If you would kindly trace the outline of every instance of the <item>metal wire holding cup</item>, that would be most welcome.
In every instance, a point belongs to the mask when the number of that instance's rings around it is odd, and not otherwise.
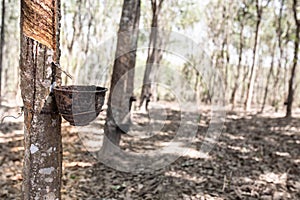
[[[21,106],[20,109],[21,109],[17,116],[8,115],[3,117],[1,120],[1,123],[0,124],[4,124],[3,123],[6,118],[12,118],[17,119],[21,117],[23,115],[24,111],[24,106]]]
[[[21,106],[20,109],[21,109],[17,116],[9,115],[2,117],[0,124],[0,125],[3,124],[4,120],[7,118],[12,118],[17,119],[21,117],[23,115],[24,111],[24,106]],[[61,68],[60,65],[53,62],[52,61],[52,66],[53,66],[58,69],[62,72],[72,80],[73,78],[70,74]],[[55,86],[55,82],[53,82],[50,87],[50,92],[52,92],[52,91]]]
[[[54,68],[56,68],[58,69],[62,72],[72,80],[73,79],[72,75],[71,75],[67,72],[61,68],[59,64],[52,62],[52,65],[56,67]]]

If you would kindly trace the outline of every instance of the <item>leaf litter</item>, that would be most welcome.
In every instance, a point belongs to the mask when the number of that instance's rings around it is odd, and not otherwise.
[[[300,199],[300,115],[287,119],[275,116],[270,112],[263,115],[252,115],[241,112],[229,112],[225,121],[223,132],[213,149],[208,156],[203,156],[199,153],[203,140],[204,134],[208,127],[210,117],[209,108],[201,111],[201,120],[198,124],[198,134],[191,144],[189,154],[181,157],[167,167],[150,172],[128,173],[118,171],[106,166],[98,161],[92,154],[88,152],[77,132],[77,129],[70,126],[65,121],[62,126],[63,142],[63,165],[62,188],[62,199],[68,200],[85,199],[96,199],[103,200],[124,199],[128,200],[143,199],[197,199],[201,200],[238,199],[260,199],[269,200],[292,199]],[[0,128],[0,199],[21,199],[23,144],[23,126],[22,119],[14,120],[4,120]],[[120,147],[126,151],[141,152],[160,148],[162,144],[171,140],[178,129],[180,122],[180,112],[172,110],[170,105],[168,112],[168,118],[161,131],[153,133],[148,137],[129,136],[124,135]],[[147,115],[135,113],[134,120],[141,125],[147,122]],[[104,117],[100,116],[95,124],[103,130]],[[5,112],[12,113],[18,112],[18,108],[6,108]],[[147,136],[140,128],[141,135]]]

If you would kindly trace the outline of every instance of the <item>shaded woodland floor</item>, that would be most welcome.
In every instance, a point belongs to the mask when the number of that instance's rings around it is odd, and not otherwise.
[[[242,112],[228,112],[222,135],[209,156],[202,156],[197,153],[203,143],[203,132],[207,131],[210,113],[204,109],[201,113],[201,119],[198,125],[198,134],[189,148],[193,149],[190,153],[178,159],[170,165],[162,169],[151,172],[138,173],[134,174],[117,171],[102,164],[89,153],[83,143],[86,138],[77,135],[78,129],[69,126],[67,122],[63,122],[63,144],[64,150],[62,190],[62,199],[68,200],[85,199],[111,200],[116,199],[216,199],[260,199],[269,200],[300,199],[300,113],[296,113],[294,118],[288,119],[277,117],[273,112],[262,115],[246,115]],[[23,133],[22,117],[18,119],[6,119],[0,128],[0,199],[20,199],[20,192],[22,179]],[[135,137],[124,136],[121,144],[122,148],[136,152],[144,152],[152,148],[159,148],[159,142],[171,140],[180,122],[180,112],[172,110],[170,106],[167,110],[167,118],[170,123],[164,125],[160,132],[147,139],[142,139]],[[2,106],[0,114],[17,114],[19,109]],[[141,124],[145,122],[145,115],[137,113],[134,118]],[[99,116],[96,123],[103,128],[104,116]]]

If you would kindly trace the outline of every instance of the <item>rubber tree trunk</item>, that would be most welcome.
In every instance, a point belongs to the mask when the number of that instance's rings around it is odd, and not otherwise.
[[[277,25],[276,27],[277,31],[278,45],[279,50],[278,63],[278,67],[275,78],[273,88],[273,94],[272,105],[274,105],[276,112],[276,108],[278,108],[279,103],[280,99],[279,101],[280,94],[279,96],[278,93],[280,90],[280,83],[279,85],[280,76],[282,72],[283,52],[284,49],[283,48],[282,42],[283,36],[282,24],[283,10],[285,4],[285,0],[281,0],[281,3],[279,15],[277,21]],[[283,93],[285,92],[285,87],[283,87]],[[285,84],[285,80],[283,84],[284,86]],[[284,98],[286,98],[285,94],[284,96]]]
[[[238,89],[239,85],[239,80],[242,62],[243,51],[244,45],[244,23],[242,18],[240,21],[241,25],[241,29],[239,35],[239,54],[238,59],[237,72],[235,76],[235,81],[234,86],[232,92],[230,101],[232,105],[232,110],[234,110],[235,106],[236,97],[236,93]],[[243,12],[243,19],[245,15],[245,12]]]
[[[1,12],[2,10],[1,21],[0,38],[0,102],[1,104],[2,90],[2,79],[3,63],[3,51],[5,39],[5,8],[6,10],[5,0],[2,0],[2,7]]]
[[[140,101],[139,107],[141,108],[144,102],[145,101],[146,101],[145,108],[146,111],[148,109],[146,103],[150,101],[150,97],[154,94],[151,93],[154,92],[153,88],[152,83],[154,80],[156,71],[159,64],[162,58],[162,54],[161,50],[158,49],[159,35],[159,28],[158,19],[162,6],[162,4],[164,0],[151,0],[152,15],[151,28],[149,40],[148,51],[147,61],[146,62],[146,66],[143,79],[143,84],[141,92]]]
[[[245,110],[248,111],[251,109],[251,105],[252,101],[254,87],[256,76],[257,67],[256,63],[257,51],[259,35],[260,26],[261,22],[262,12],[262,8],[260,8],[258,0],[256,0],[256,5],[257,17],[255,34],[255,38],[253,50],[253,56],[252,65],[250,73],[250,81],[249,81],[247,93],[245,105]]]
[[[294,18],[296,26],[296,33],[295,31],[296,37],[294,43],[294,54],[293,65],[289,82],[289,86],[287,104],[286,113],[286,117],[291,117],[292,115],[292,108],[294,92],[294,81],[296,74],[296,69],[298,61],[299,42],[300,40],[300,19],[297,18],[297,1],[299,0],[293,0],[293,8]]]
[[[263,101],[262,106],[260,112],[261,113],[263,113],[267,99],[269,90],[269,87],[271,76],[273,72],[274,65],[275,53],[276,45],[276,41],[275,41],[272,47],[272,51],[271,49],[272,55],[271,64],[268,75],[267,76],[266,86],[265,87]]]
[[[130,114],[129,110],[131,98],[133,94],[134,82],[134,71],[136,56],[136,52],[138,37],[138,30],[140,14],[140,0],[124,0],[118,36],[117,48],[116,53],[111,82],[106,121],[105,128],[105,137],[103,141],[103,151],[108,153],[110,150],[111,144],[118,146],[123,132],[127,132],[128,128],[130,125]]]
[[[55,81],[60,85],[60,74],[57,73],[52,63],[58,63],[60,55],[59,48],[59,36],[60,30],[59,26],[60,14],[60,0],[43,0],[39,1],[25,0],[21,0],[21,49],[20,62],[21,90],[24,106],[24,144],[25,148],[23,174],[22,196],[24,200],[43,199],[61,199],[60,191],[61,187],[62,161],[61,122],[61,118],[58,113],[53,94],[49,92],[51,84]]]

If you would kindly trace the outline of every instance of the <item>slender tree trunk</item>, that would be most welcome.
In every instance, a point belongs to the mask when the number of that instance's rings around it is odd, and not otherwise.
[[[225,37],[223,40],[221,49],[221,53],[220,57],[221,63],[220,63],[222,67],[222,70],[224,70],[224,77],[225,75],[224,80],[225,78],[224,83],[225,91],[227,91],[228,83],[228,75],[227,66],[225,52],[225,48],[227,39],[226,36],[227,38],[226,34]]]
[[[289,71],[288,66],[289,61],[287,49],[284,52],[283,50],[284,56],[283,54],[284,60],[284,97],[283,102],[287,103],[288,92],[289,82],[288,78],[289,79],[288,75]],[[290,41],[289,36],[291,25],[289,22],[287,25],[287,28],[285,32],[285,36],[283,37],[285,40],[283,46],[287,47],[289,42]]]
[[[284,98],[283,102],[285,102],[287,99],[286,98],[288,94],[288,69],[287,65],[288,63],[288,59],[286,55],[285,54],[285,58],[284,61],[285,59],[284,66],[284,75],[283,80],[284,78],[283,82],[284,82],[283,86],[284,90]]]
[[[245,110],[248,111],[251,109],[252,98],[253,96],[253,92],[255,81],[257,68],[256,61],[256,54],[258,43],[260,26],[261,22],[262,12],[261,8],[260,8],[258,0],[256,0],[256,4],[257,18],[256,24],[255,37],[253,51],[253,57],[251,70],[250,75],[250,80],[248,84],[248,88],[245,105]]]
[[[225,90],[226,92],[229,84],[230,86],[230,82],[229,69],[228,69],[230,61],[229,51],[229,47],[228,43],[230,35],[229,33],[230,27],[230,14],[229,14],[231,11],[232,10],[230,4],[224,4],[223,7],[223,20],[224,28],[223,26],[224,36],[221,49],[222,65],[223,69],[224,67],[225,73]],[[227,7],[228,5],[228,9]]]
[[[153,77],[153,81],[157,80],[158,76],[159,67],[159,63],[160,63],[163,57],[163,51],[160,49],[158,49],[157,52],[157,57],[155,63],[155,64],[152,69],[152,73],[151,71],[152,76],[150,77]],[[151,85],[152,89],[151,88],[152,95],[152,99],[155,103],[158,99],[158,91],[157,84]],[[166,38],[168,38],[168,36],[164,36],[160,38],[165,38],[158,41],[159,43],[159,45],[158,45],[160,48],[164,46],[166,41]],[[164,40],[164,42],[162,41]]]
[[[272,49],[272,57],[270,69],[267,77],[267,80],[264,92],[263,102],[262,105],[260,113],[261,112],[262,113],[263,112],[265,107],[266,101],[268,94],[269,87],[270,81],[271,76],[273,72],[274,65],[275,53],[276,43],[275,41]]]
[[[153,68],[157,68],[160,61],[162,57],[161,56],[163,55],[159,55],[161,51],[160,52],[157,48],[157,43],[159,42],[158,17],[164,0],[159,0],[159,2],[156,1],[158,0],[151,0],[152,10],[152,17],[151,28],[149,44],[148,49],[148,55],[146,63],[146,68],[144,73],[143,84],[140,99],[140,103],[139,107],[142,107],[144,101],[150,101],[150,97],[152,96],[152,89],[153,91],[152,84],[150,84],[154,81],[155,73],[155,69]],[[147,111],[147,102],[145,105]]]
[[[229,39],[228,37],[230,36],[225,36],[227,37],[226,40],[226,55],[224,59],[226,59],[225,66],[225,74],[227,78],[227,85],[225,89],[226,92],[228,90],[229,92],[228,88],[228,85],[231,85],[232,80],[231,79],[231,75],[229,67],[230,67],[230,60],[229,47],[228,43]]]
[[[241,67],[242,58],[243,54],[244,42],[243,38],[244,30],[244,24],[242,21],[241,26],[241,30],[239,36],[240,43],[239,48],[239,56],[238,61],[237,72],[235,76],[235,81],[233,90],[231,95],[231,99],[230,101],[232,105],[232,110],[234,109],[235,105],[235,101],[236,93],[238,89],[239,85],[239,79]]]
[[[73,48],[76,40],[78,40],[79,37],[82,32],[82,27],[83,27],[81,18],[82,2],[83,4],[82,0],[77,0],[76,2],[77,8],[73,16],[72,23],[72,27],[73,31],[72,35],[71,40],[67,45],[68,52],[69,56],[72,56],[73,52]],[[65,66],[66,71],[76,71],[76,70],[78,67],[78,61],[77,59],[75,63],[71,61],[71,63],[68,58],[68,62],[66,68]],[[67,85],[68,83],[68,78],[66,75],[63,83]],[[77,27],[77,23],[78,21],[78,25]]]
[[[277,73],[276,73],[274,82],[273,91],[273,96],[272,105],[278,105],[279,103],[279,99],[278,94],[279,90],[278,86],[280,78],[280,76],[282,69],[282,60],[283,54],[282,37],[282,17],[283,9],[285,1],[286,0],[281,0],[281,4],[279,16],[277,22],[278,25],[277,30],[278,46],[279,50],[278,65]],[[276,108],[275,109],[276,111]]]
[[[300,19],[297,18],[297,0],[293,0],[293,8],[294,18],[296,26],[296,33],[295,31],[296,37],[294,43],[294,51],[293,66],[291,71],[291,75],[290,77],[288,95],[286,112],[286,117],[291,117],[292,115],[292,108],[294,93],[294,81],[296,74],[296,69],[298,61],[299,42],[300,32]]]
[[[249,74],[250,69],[248,68],[250,68],[248,63],[247,61],[244,67],[243,66],[244,71],[243,76],[242,83],[246,83],[241,86],[243,86],[242,88],[240,101],[242,102],[246,100],[245,97],[245,95],[248,83],[247,85],[246,82],[246,81]]]
[[[140,14],[140,0],[124,0],[120,24],[116,54],[116,59],[114,63],[108,103],[107,116],[105,127],[105,136],[102,150],[107,153],[109,153],[111,149],[111,143],[118,146],[121,138],[121,134],[128,131],[130,124],[130,114],[129,110],[130,106],[130,101],[133,94],[134,71],[136,56],[136,52],[138,37],[138,30]]]
[[[199,86],[198,88],[199,84],[199,81],[200,75],[198,71],[196,71],[195,81],[194,90],[195,91],[193,99],[194,101],[198,99],[197,98],[199,93]]]
[[[260,103],[259,104],[260,97],[259,95],[263,93],[260,93],[260,84],[254,84],[253,92],[252,103],[253,101],[254,105],[259,105]],[[257,65],[257,69],[255,70],[259,72],[261,69],[262,62],[262,58],[261,56],[258,60]],[[260,79],[260,74],[257,74],[254,81],[255,83],[259,83]]]
[[[2,90],[2,79],[3,63],[3,51],[5,39],[5,5],[6,7],[5,2],[7,0],[2,0],[2,12],[1,21],[0,38],[0,102],[1,104]]]
[[[86,43],[85,50],[84,49],[85,54],[87,54],[89,50],[90,36],[92,23],[94,18],[92,17],[94,16],[90,16],[88,23],[88,31],[86,39]]]
[[[25,151],[24,156],[23,179],[22,195],[24,200],[43,199],[61,199],[60,191],[61,187],[62,161],[61,124],[61,118],[58,113],[53,94],[49,92],[49,88],[55,80],[60,85],[60,74],[56,72],[55,68],[51,62],[58,63],[60,58],[59,41],[60,23],[59,25],[60,15],[60,0],[44,1],[21,0],[21,51],[20,60],[21,90],[24,106],[24,139]]]

